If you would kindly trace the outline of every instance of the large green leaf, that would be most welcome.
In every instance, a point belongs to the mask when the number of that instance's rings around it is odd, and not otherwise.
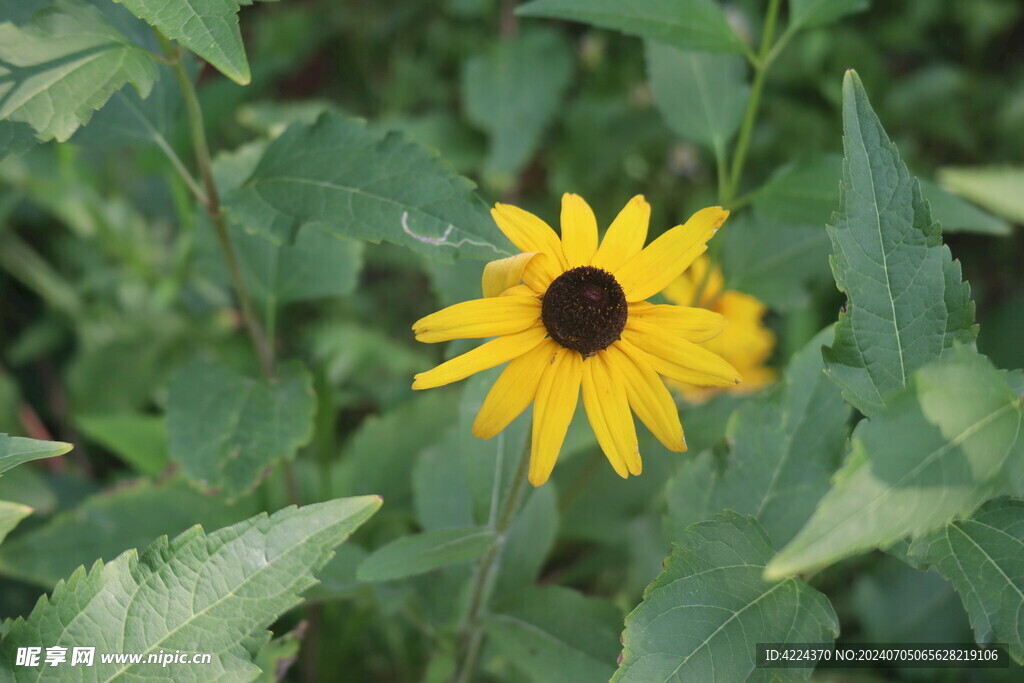
[[[533,156],[543,132],[554,116],[569,83],[572,72],[572,55],[561,34],[552,30],[523,31],[515,40],[496,42],[486,53],[473,57],[466,63],[462,76],[463,103],[469,120],[488,133],[490,144],[483,172],[489,183],[499,189],[509,188],[521,169]]]
[[[399,538],[376,550],[359,565],[356,578],[363,581],[387,581],[423,573],[444,566],[469,562],[481,556],[493,542],[496,535],[494,531],[486,528],[474,527],[462,529],[441,529]]]
[[[90,496],[81,505],[56,515],[43,525],[18,535],[0,549],[0,573],[49,588],[82,565],[88,565],[98,559],[111,560],[127,549],[143,547],[160,535],[177,535],[196,523],[214,529],[237,522],[254,514],[258,510],[249,499],[230,506],[220,497],[200,493],[180,480],[156,485],[140,481],[107,493]]]
[[[790,361],[783,383],[740,407],[731,418],[726,436],[732,451],[723,467],[716,467],[710,452],[684,463],[670,482],[666,492],[672,536],[677,539],[686,527],[725,509],[755,516],[778,548],[789,541],[812,514],[817,500],[828,491],[830,478],[841,458],[846,441],[847,423],[851,412],[836,386],[823,375],[820,348],[833,334],[830,328],[819,333]]]
[[[370,133],[362,123],[333,114],[324,114],[314,125],[294,124],[270,144],[250,177],[239,189],[226,195],[224,205],[235,221],[280,243],[292,241],[305,225],[337,236],[378,242],[382,240],[409,247],[432,258],[450,261],[456,254],[480,258],[495,258],[508,255],[512,250],[472,191],[472,183],[457,175],[433,154],[393,133],[381,138]]]
[[[244,277],[254,298],[269,304],[282,303],[349,294],[355,290],[362,261],[363,244],[355,240],[338,239],[310,225],[300,228],[293,243],[277,244],[246,230],[244,225],[229,219],[228,228]],[[245,145],[232,152],[219,155],[212,166],[219,191],[223,193],[234,191],[250,176],[266,148],[266,144],[258,142]],[[198,212],[198,221],[203,227],[199,239],[203,248],[203,266],[227,285],[230,277],[216,242],[212,225],[204,212]]]
[[[100,444],[111,451],[142,474],[156,476],[163,472],[168,463],[167,446],[168,439],[165,420],[161,416],[131,413],[117,413],[113,414],[85,415],[76,417],[75,423],[88,438]]]
[[[907,387],[893,396],[888,407],[875,417],[861,422],[854,431],[850,455],[835,478],[832,490],[821,500],[812,518],[768,566],[767,575],[775,578],[812,570],[873,547],[884,547],[906,536],[919,536],[940,527],[956,516],[967,514],[1006,485],[1008,458],[1017,441],[1024,410],[1003,376],[983,357],[961,348],[948,357],[931,363],[915,373]]]
[[[23,519],[32,513],[32,508],[22,504],[0,500],[0,543],[2,543],[10,531]]]
[[[812,27],[830,23],[850,13],[862,11],[868,8],[870,0],[789,0],[790,10],[790,30]]]
[[[250,72],[238,24],[238,12],[240,4],[251,4],[251,0],[113,0],[128,8],[133,13],[156,28],[167,37],[179,42],[184,46],[209,62],[223,73],[242,85],[249,84]]]
[[[669,127],[675,133],[685,139],[706,145],[714,151],[720,163],[724,162],[726,145],[739,127],[750,91],[746,78],[746,67],[743,58],[736,55],[718,54],[689,50],[684,50],[649,40],[645,42],[648,73],[656,105]]]
[[[235,497],[253,487],[264,470],[278,460],[293,458],[298,448],[311,439],[316,406],[310,373],[298,362],[293,361],[280,365],[278,378],[273,383],[245,376],[215,361],[198,359],[176,371],[171,383],[167,410],[170,458],[181,465],[183,472],[203,487],[219,489],[229,497]]]
[[[623,640],[623,659],[613,681],[771,681],[777,676],[792,676],[788,680],[808,678],[811,669],[755,669],[755,644],[769,642],[827,643],[838,635],[838,621],[826,597],[795,577],[776,583],[765,581],[760,574],[773,553],[769,539],[754,519],[728,511],[710,521],[691,526],[666,561],[664,572],[645,590],[643,602],[627,617]]]
[[[1018,663],[1024,663],[1024,622],[1021,617],[1024,612],[1024,501],[1003,497],[988,502],[969,518],[955,521],[911,547],[911,553],[935,565],[943,576],[952,581],[968,613],[979,643],[1003,642],[1008,644],[1010,653]]]
[[[28,22],[20,26],[7,22],[0,24],[0,119],[27,123],[34,128],[39,139],[66,141],[78,127],[88,122],[93,111],[103,106],[112,94],[130,81],[142,97],[147,96],[157,76],[156,65],[152,58],[111,25],[98,9],[79,0],[57,0],[53,5],[35,13]]]
[[[264,629],[281,614],[299,603],[302,592],[316,583],[313,575],[331,556],[331,552],[380,507],[381,499],[374,496],[337,500],[280,511],[269,517],[263,514],[209,534],[197,525],[174,539],[160,538],[140,554],[130,550],[108,563],[98,562],[88,571],[81,566],[48,597],[42,597],[29,617],[12,622],[0,643],[0,665],[15,673],[14,680],[39,680],[42,668],[14,667],[16,648],[43,644],[70,648],[87,644],[96,648],[95,665],[83,670],[91,680],[138,679],[153,675],[153,666],[144,663],[148,653],[183,651],[211,653],[213,662],[205,664],[176,664],[160,671],[180,681],[249,680],[260,673],[252,660],[269,635]],[[143,664],[102,664],[101,653],[142,653]]]
[[[843,108],[845,160],[839,210],[828,229],[833,245],[832,266],[837,285],[848,297],[847,311],[840,314],[833,346],[824,350],[827,372],[843,390],[844,397],[868,416],[876,414],[886,405],[888,395],[904,387],[913,371],[951,349],[954,343],[971,343],[975,337],[974,308],[967,283],[962,282],[959,263],[952,260],[948,249],[942,243],[938,224],[934,222],[917,182],[912,178],[872,109],[858,75],[848,70],[843,87]]]
[[[66,453],[72,449],[72,445],[68,443],[44,441],[21,437],[14,437],[0,433],[0,475],[20,464],[34,460],[58,456]]]
[[[938,177],[939,182],[950,191],[1016,223],[1024,223],[1024,197],[1019,190],[1024,184],[1024,167],[947,167],[939,170]]]
[[[0,161],[10,155],[18,154],[34,146],[38,141],[32,127],[23,121],[0,120]]]
[[[614,29],[629,34],[650,38],[686,49],[722,52],[743,52],[743,44],[731,28],[721,7],[713,0],[535,0],[520,7],[516,12],[521,16],[558,18],[588,23],[601,27]]]
[[[509,596],[504,600],[498,601],[484,622],[491,647],[510,661],[528,680],[546,683],[563,683],[567,681],[607,681],[613,673],[618,646],[618,633],[621,623],[621,614],[614,604],[604,599],[584,596],[568,588],[557,586],[535,587]]]

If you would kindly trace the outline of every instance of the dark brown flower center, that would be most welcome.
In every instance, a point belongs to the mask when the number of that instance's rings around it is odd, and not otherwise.
[[[550,336],[563,347],[575,350],[585,355],[606,348],[619,338],[627,319],[628,308],[623,290],[612,274],[599,268],[588,266],[581,266],[566,271],[552,282],[544,295],[542,305],[542,320]]]

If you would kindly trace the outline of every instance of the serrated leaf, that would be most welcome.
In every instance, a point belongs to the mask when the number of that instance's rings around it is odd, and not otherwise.
[[[362,123],[332,114],[324,114],[314,125],[295,123],[269,145],[252,175],[239,189],[225,196],[225,207],[235,220],[279,243],[292,241],[303,226],[325,231],[337,237],[398,244],[435,259],[450,261],[455,255],[491,259],[511,254],[511,248],[485,211],[483,203],[472,193],[473,183],[457,175],[433,154],[393,133],[381,138],[370,133]]]
[[[739,128],[750,90],[746,80],[746,67],[743,58],[737,55],[720,54],[680,49],[647,39],[645,43],[648,74],[655,102],[659,111],[671,130],[682,138],[706,145],[724,162],[725,146]]]
[[[214,529],[237,522],[254,514],[258,508],[249,500],[230,505],[221,498],[199,493],[180,480],[157,485],[141,481],[106,493],[91,496],[78,506],[58,514],[42,525],[20,534],[0,549],[0,574],[49,588],[80,566],[90,564],[98,559],[111,560],[127,549],[143,547],[160,535],[177,535],[196,523]]]
[[[98,561],[88,573],[83,566],[57,585],[51,596],[41,598],[28,618],[14,621],[0,642],[0,661],[16,672],[16,680],[34,680],[43,672],[39,669],[13,666],[18,646],[96,646],[95,666],[81,669],[92,681],[145,676],[153,667],[144,663],[148,654],[162,651],[211,652],[211,664],[174,664],[174,680],[248,680],[259,674],[252,658],[268,638],[263,630],[278,616],[298,603],[302,592],[316,583],[313,574],[331,557],[331,552],[380,507],[381,499],[372,496],[329,501],[300,508],[286,508],[269,517],[263,514],[206,535],[198,525],[170,541],[161,537],[140,554],[130,550],[107,564]],[[142,652],[143,664],[101,664],[100,653]]]
[[[868,0],[790,0],[790,22],[789,31],[818,26],[833,22],[848,14],[866,10],[870,4]]]
[[[32,508],[28,506],[16,503],[0,500],[0,545],[12,529],[23,519],[32,513]]]
[[[293,243],[277,244],[246,230],[239,222],[228,220],[228,229],[245,279],[253,296],[262,302],[283,303],[350,294],[355,290],[362,261],[364,244],[354,240],[338,239],[312,226],[302,226]],[[218,189],[225,194],[235,190],[250,176],[266,148],[265,143],[249,143],[232,152],[219,155],[212,164]],[[214,231],[205,212],[197,212],[197,219],[202,227],[199,239],[207,257],[202,265],[227,285],[230,281],[230,276],[215,240]]]
[[[0,121],[0,161],[4,160],[7,156],[19,154],[34,146],[38,141],[32,127],[27,123],[5,119]]]
[[[112,26],[98,9],[79,0],[57,0],[54,5],[38,11],[21,27],[9,22],[0,24],[0,118],[32,125],[39,140],[67,140],[78,127],[87,123],[93,111],[103,106],[112,94],[131,81],[141,97],[146,97],[157,77],[155,62],[149,55]]]
[[[713,0],[535,0],[516,9],[519,16],[556,18],[587,23],[629,34],[653,39],[685,49],[719,52],[743,52],[743,44],[731,28],[721,7]]]
[[[467,60],[462,75],[463,104],[469,121],[489,135],[489,149],[483,172],[491,184],[498,188],[509,188],[525,164],[532,158],[542,134],[554,116],[569,83],[573,68],[572,54],[560,33],[547,30],[522,31],[515,39],[497,42],[486,52]]]
[[[134,14],[156,28],[167,37],[174,40],[209,62],[220,71],[241,85],[250,83],[250,74],[238,23],[238,11],[241,3],[237,0],[114,0],[126,7]]]
[[[1020,400],[1006,384],[1003,375],[982,356],[960,349],[946,358],[933,362],[912,375],[907,388],[893,395],[888,407],[875,417],[858,423],[851,440],[851,453],[835,478],[832,490],[820,501],[814,514],[797,535],[772,561],[765,573],[771,578],[813,570],[870,548],[887,546],[908,535],[919,536],[943,526],[952,518],[968,513],[1003,487],[1008,479],[1005,467],[1024,418]]]
[[[871,107],[858,75],[848,70],[843,87],[843,106],[845,159],[839,211],[827,229],[833,244],[832,268],[837,285],[848,297],[847,311],[840,314],[834,344],[823,351],[829,376],[842,388],[845,398],[868,417],[877,414],[886,404],[886,396],[904,387],[913,371],[948,351],[955,343],[968,344],[975,340],[974,309],[968,285],[961,280],[960,267],[942,243],[938,224],[934,222],[917,182],[912,178]]]
[[[149,95],[143,99],[134,89],[122,89],[112,95],[107,103],[93,116],[88,125],[77,130],[71,141],[75,144],[98,149],[123,146],[156,146],[164,150],[172,148],[168,138],[177,120],[182,101],[181,88],[170,73],[164,72],[155,83]]]
[[[1024,223],[1024,198],[1019,190],[1024,184],[1024,167],[1006,167],[948,167],[940,169],[938,173],[938,181],[945,188],[1015,223]]]
[[[38,440],[22,437],[13,437],[6,434],[0,433],[0,475],[20,464],[34,460],[58,456],[69,452],[72,448],[71,444]]]
[[[310,373],[297,360],[280,365],[275,383],[247,377],[216,361],[198,359],[177,370],[171,382],[167,412],[170,458],[180,464],[184,473],[204,488],[218,488],[231,499],[253,487],[264,470],[280,459],[292,459],[298,448],[311,439],[316,406]]]
[[[729,422],[726,437],[732,449],[722,469],[714,468],[710,453],[685,462],[669,483],[666,493],[673,538],[677,538],[685,528],[725,509],[754,516],[778,548],[789,541],[812,514],[816,503],[829,489],[829,481],[843,454],[851,410],[843,400],[838,388],[824,376],[820,348],[832,335],[831,327],[818,334],[792,358],[785,374],[785,381],[768,392],[749,401],[736,410]]]
[[[484,622],[490,646],[510,661],[530,681],[549,683],[563,683],[567,681],[607,681],[613,672],[618,645],[618,632],[621,622],[621,614],[614,604],[604,599],[584,596],[573,590],[558,585],[533,588],[509,595],[505,600],[497,602]]]
[[[971,620],[978,643],[1002,642],[1008,644],[1010,654],[1019,663],[1024,663],[1024,622],[1020,619],[1024,609],[1024,500],[1002,497],[988,502],[969,518],[952,522],[940,531],[921,540],[912,551],[937,567],[938,571],[953,583]]]
[[[826,597],[795,577],[774,584],[761,578],[764,566],[773,555],[769,539],[754,519],[728,512],[689,528],[666,561],[665,570],[645,591],[643,602],[627,617],[622,662],[612,681],[759,681],[807,679],[811,669],[755,669],[755,647],[758,642],[831,642],[838,634],[838,620]]]
[[[362,581],[387,581],[420,574],[444,566],[472,561],[481,556],[493,542],[496,535],[492,529],[480,527],[461,529],[441,529],[399,538],[374,551],[358,567],[357,578]]]

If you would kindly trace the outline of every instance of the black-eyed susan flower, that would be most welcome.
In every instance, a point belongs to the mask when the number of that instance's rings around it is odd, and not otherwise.
[[[646,300],[673,282],[706,248],[706,244],[729,214],[717,206],[696,212],[684,225],[673,227],[644,248],[651,208],[641,195],[633,198],[612,223],[599,245],[596,218],[584,200],[574,193],[562,196],[561,239],[545,221],[515,206],[497,204],[491,212],[498,227],[522,253],[487,264],[482,279],[483,298],[459,303],[425,317],[412,325],[418,340],[432,344],[457,338],[496,338],[415,377],[413,389],[427,389],[458,381],[475,373],[508,362],[485,399],[472,427],[474,435],[487,439],[497,434],[534,403],[529,480],[535,487],[544,483],[551,473],[582,390],[584,408],[602,450],[618,475],[640,474],[641,462],[631,409],[667,449],[681,453],[687,449],[676,406],[660,376],[688,384],[726,386],[739,382],[739,374],[728,362],[698,345],[719,333],[726,322],[718,313],[694,307],[649,304]]]
[[[747,393],[759,390],[775,380],[775,371],[765,365],[775,346],[775,335],[762,323],[767,310],[763,303],[751,295],[734,290],[726,290],[723,273],[718,266],[712,266],[705,255],[700,257],[683,273],[663,290],[663,295],[672,303],[703,308],[719,313],[729,322],[720,334],[702,343],[702,347],[724,358],[738,370],[743,383],[727,387],[705,387],[683,382],[671,382],[689,401],[703,401],[718,392]]]

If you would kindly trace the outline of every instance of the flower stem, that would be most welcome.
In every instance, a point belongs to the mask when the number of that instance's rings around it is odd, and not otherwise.
[[[733,157],[730,180],[721,199],[724,202],[730,202],[738,190],[747,153],[767,72],[771,64],[770,53],[773,58],[779,53],[772,51],[772,43],[779,10],[780,0],[770,0],[767,10],[756,60],[750,60],[755,72],[751,91],[745,111],[742,125]]]
[[[453,680],[464,683],[472,680],[484,637],[484,630],[480,622],[486,611],[488,599],[500,565],[501,554],[509,530],[517,512],[526,487],[531,448],[530,427],[527,431],[526,440],[519,459],[518,467],[493,527],[496,534],[494,540],[483,556],[475,573],[468,610],[457,640],[456,662],[460,663]]]
[[[258,357],[263,374],[269,381],[275,378],[270,347],[256,317],[250,294],[243,278],[237,256],[229,235],[212,170],[212,162],[207,142],[201,109],[194,86],[185,68],[180,47],[176,47],[158,31],[154,31],[167,57],[184,97],[196,161],[205,192],[199,199],[210,218],[229,271],[240,306],[243,320]]]

